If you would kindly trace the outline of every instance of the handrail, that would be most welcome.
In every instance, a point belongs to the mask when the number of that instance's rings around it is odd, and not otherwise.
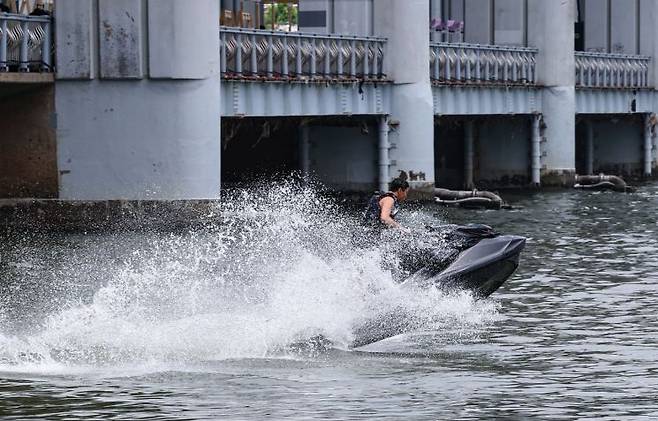
[[[584,52],[579,51],[575,53],[576,86],[581,87],[608,88],[644,88],[649,87],[649,65],[651,57],[639,55],[617,54],[610,53]]]
[[[52,47],[52,36],[51,32],[52,20],[50,16],[32,16],[8,13],[0,13],[0,72],[16,71],[23,72],[39,71],[44,72],[53,72]]]
[[[430,75],[433,82],[443,84],[476,84],[481,83],[535,85],[537,80],[536,63],[537,49],[524,47],[473,44],[469,43],[457,43],[431,42],[430,47]]]
[[[221,71],[224,78],[247,79],[288,80],[293,79],[314,80],[348,79],[371,80],[384,79],[383,64],[386,39],[379,37],[366,37],[346,35],[287,32],[228,27],[221,26],[220,31],[220,53]]]

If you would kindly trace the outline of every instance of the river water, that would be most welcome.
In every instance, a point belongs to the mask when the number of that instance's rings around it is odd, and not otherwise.
[[[515,207],[507,211],[471,211],[429,207],[405,209],[403,222],[419,231],[426,224],[480,222],[492,225],[499,231],[529,238],[518,271],[489,300],[475,301],[466,292],[447,295],[436,290],[420,294],[399,289],[380,247],[359,245],[359,226],[337,204],[308,190],[280,187],[270,192],[243,193],[216,211],[206,228],[195,232],[75,234],[4,233],[0,250],[0,415],[1,419],[284,419],[403,419],[527,419],[658,419],[658,222],[658,184],[648,184],[631,194],[560,191],[506,197]],[[381,310],[403,306],[417,321],[414,330],[356,350],[350,349],[354,325]]]

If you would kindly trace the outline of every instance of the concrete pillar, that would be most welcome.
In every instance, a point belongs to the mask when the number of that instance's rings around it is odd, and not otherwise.
[[[575,101],[574,42],[575,0],[552,1],[540,0],[529,0],[528,5],[529,27],[534,28],[529,34],[529,44],[539,50],[537,61],[538,84],[544,86],[542,97],[543,118],[545,126],[544,135],[546,139],[544,146],[544,166],[542,170],[542,185],[570,185],[575,171],[575,118],[576,106]]]
[[[394,82],[392,89],[392,104],[390,141],[393,147],[391,154],[391,177],[406,176],[414,192],[426,195],[432,195],[435,179],[434,169],[433,102],[428,68],[429,58],[429,40],[427,24],[430,10],[429,0],[378,0],[374,3],[375,25],[375,34],[388,38],[384,71]]]
[[[585,121],[586,133],[585,158],[585,169],[586,175],[593,175],[594,171],[594,125],[592,121],[587,120]]]
[[[658,3],[654,0],[640,0],[640,7],[639,40],[640,54],[653,57],[649,64],[650,68],[649,73],[649,86],[657,87],[658,83],[658,25],[655,24],[658,20]]]
[[[59,0],[56,9],[56,48],[58,68],[56,85],[57,141],[60,198],[71,200],[215,199],[220,196],[220,92],[218,23],[219,19],[219,2],[215,0],[196,0],[192,8],[188,0]]]
[[[310,164],[311,160],[310,155],[310,128],[307,124],[303,123],[299,128],[299,152],[300,170],[304,179],[308,179],[311,173]]]
[[[389,136],[389,127],[388,116],[380,117],[378,134],[379,134],[378,144],[379,158],[378,165],[379,163],[379,175],[378,179],[379,185],[379,191],[383,192],[388,191],[388,186],[390,179],[390,159],[389,155],[390,151]]]
[[[651,129],[653,118],[652,114],[645,114],[644,122],[643,141],[644,162],[643,171],[643,175],[646,177],[650,177],[652,174],[653,153],[652,136],[652,131]]]
[[[474,189],[474,180],[473,176],[474,168],[474,136],[475,138],[474,129],[474,121],[469,120],[465,122],[464,131],[465,131],[464,144],[464,187],[467,189]]]
[[[532,120],[531,143],[531,184],[535,187],[539,187],[541,184],[541,115],[535,113]]]

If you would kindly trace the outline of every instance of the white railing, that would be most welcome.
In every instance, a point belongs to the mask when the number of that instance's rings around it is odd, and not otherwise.
[[[0,72],[17,71],[21,72],[42,71],[49,72],[53,70],[52,57],[51,17],[47,16],[29,16],[16,14],[0,13]]]
[[[430,75],[433,82],[451,84],[473,84],[482,83],[535,85],[537,80],[536,67],[536,60],[537,50],[530,48],[472,44],[464,43],[430,43]]]
[[[576,86],[581,87],[610,88],[643,88],[649,86],[648,78],[649,72],[650,57],[634,55],[613,54],[605,53],[583,52],[575,52],[576,82]]]
[[[386,79],[383,70],[384,51],[386,39],[375,37],[361,37],[337,35],[325,35],[305,33],[294,33],[226,27],[221,27],[220,34],[221,39],[220,48],[221,71],[224,78],[277,80],[304,79],[352,79],[371,80]]]

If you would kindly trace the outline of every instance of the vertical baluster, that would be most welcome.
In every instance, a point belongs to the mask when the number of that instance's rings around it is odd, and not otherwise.
[[[505,82],[509,82],[510,80],[509,63],[508,56],[509,52],[505,51],[506,52],[502,52],[501,56],[503,63],[503,81]]]
[[[356,76],[356,43],[353,39],[350,43],[351,52],[350,53],[350,76],[353,78],[357,77]]]
[[[8,38],[7,31],[8,27],[6,19],[1,19],[1,29],[2,33],[0,37],[0,71],[3,72],[8,71],[7,60],[7,46]]]
[[[303,63],[302,58],[302,38],[298,34],[297,39],[296,64],[296,67],[295,72],[298,78],[302,75],[303,68],[302,63]]]
[[[250,56],[250,73],[255,77],[258,73],[258,69],[257,44],[257,39],[255,33],[250,36],[251,47]]]
[[[471,49],[464,49],[465,67],[465,80],[467,81],[471,81],[472,79],[471,65],[470,54]]]
[[[444,48],[445,60],[445,82],[450,81],[451,77],[451,72],[450,53],[451,47],[445,46],[447,47],[442,47]]]
[[[237,48],[236,46],[235,62],[236,60],[235,66],[235,70],[237,74],[242,75],[242,34],[238,33],[236,37],[236,42]]]
[[[22,21],[21,26],[23,34],[22,36],[20,48],[20,56],[19,61],[20,59],[19,69],[21,72],[25,72],[29,71],[28,41],[29,41],[28,25],[28,21]]]
[[[272,78],[273,76],[274,65],[273,60],[273,47],[274,49],[273,42],[273,36],[269,35],[267,39],[267,74],[268,78]]]
[[[370,73],[369,57],[370,51],[370,45],[371,45],[369,41],[365,41],[363,42],[364,48],[364,53],[363,70],[364,78],[365,78],[369,77]]]
[[[493,53],[494,59],[494,72],[493,79],[495,82],[499,82],[499,73],[500,61],[497,52],[495,52]]]
[[[433,46],[432,49],[434,53],[435,57],[435,60],[433,66],[433,79],[438,80],[440,79],[440,47],[436,46]]]
[[[490,51],[486,51],[485,56],[486,54],[485,61],[485,73],[484,78],[487,82],[491,79],[490,75],[491,69],[491,53]]]
[[[324,75],[325,77],[329,77],[331,73],[331,51],[330,49],[332,44],[330,39],[328,39],[324,41],[325,50],[324,69]]]
[[[475,75],[476,81],[480,82],[482,80],[481,69],[481,50],[476,48],[475,52],[476,56],[475,61],[476,68],[475,69]]]
[[[310,76],[314,78],[316,74],[317,64],[316,59],[317,61],[316,54],[316,39],[311,37],[310,42]]]
[[[379,53],[380,47],[379,49],[380,44],[378,40],[373,43],[373,64],[372,73],[375,78],[380,77],[378,76],[382,73],[379,71]]]
[[[43,23],[42,27],[44,32],[44,37],[42,47],[42,65],[41,67],[42,71],[50,71],[52,68],[51,61],[52,57],[51,50],[51,25],[50,21]]]
[[[225,74],[227,69],[227,63],[226,40],[226,33],[222,31],[220,34],[220,70],[222,74]]]
[[[338,48],[337,65],[337,73],[339,77],[343,77],[344,75],[343,64],[343,42],[342,38],[338,40],[337,44]]]
[[[462,48],[459,48],[455,49],[455,53],[456,75],[456,80],[458,81],[462,81],[462,71],[463,63],[462,65],[463,53],[462,55],[463,50]]]
[[[288,40],[289,36],[285,35],[282,40],[283,44],[282,59],[281,57],[282,62],[281,63],[281,71],[282,75],[284,78],[288,78],[289,74],[289,61]]]

